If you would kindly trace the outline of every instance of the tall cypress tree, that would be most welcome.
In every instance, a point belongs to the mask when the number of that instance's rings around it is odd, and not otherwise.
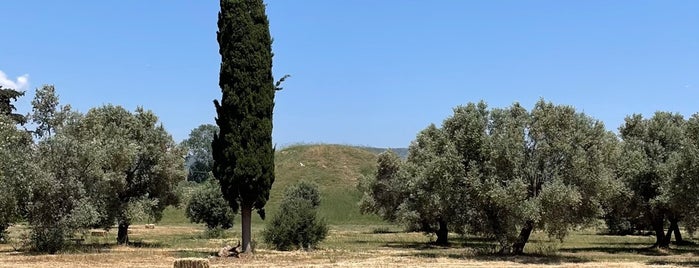
[[[220,129],[219,133],[213,137],[212,148],[214,161],[213,174],[220,182],[222,193],[234,211],[240,210],[242,219],[243,252],[250,252],[251,230],[251,213],[254,208],[263,220],[265,216],[264,210],[274,178],[274,149],[272,145],[272,124],[275,90],[272,73],[272,42],[263,0],[221,0],[218,18],[218,29],[217,36],[221,58],[221,64],[219,85],[222,91],[221,102],[214,100],[217,115],[216,122]]]

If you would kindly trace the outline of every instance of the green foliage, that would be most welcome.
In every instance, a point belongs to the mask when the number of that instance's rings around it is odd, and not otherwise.
[[[671,170],[674,171],[669,184],[668,195],[669,193],[670,206],[681,219],[684,223],[684,227],[693,235],[694,231],[699,227],[699,191],[699,112],[688,119],[686,123],[684,144],[680,151],[672,161]]]
[[[256,209],[264,216],[264,207],[269,197],[269,191],[274,181],[274,150],[272,146],[272,115],[274,104],[275,87],[272,75],[272,66],[271,37],[269,31],[269,25],[262,0],[249,1],[233,0],[221,0],[217,36],[221,54],[220,85],[223,99],[214,101],[217,114],[216,122],[221,132],[215,136],[212,145],[214,162],[213,175],[219,180],[225,197],[235,212],[238,207]]]
[[[109,105],[91,109],[85,115],[70,111],[69,106],[58,108],[58,99],[52,86],[46,86],[38,91],[33,104],[34,113],[32,119],[37,126],[35,133],[39,139],[34,152],[39,172],[32,191],[29,212],[29,221],[35,233],[58,233],[43,229],[52,228],[69,234],[79,229],[94,227],[111,228],[117,220],[120,226],[127,226],[133,221],[158,220],[166,206],[177,204],[175,186],[184,179],[183,164],[184,152],[177,146],[153,113],[139,107],[134,114],[121,107]],[[128,241],[127,237],[120,235],[119,241]],[[43,244],[41,248],[54,249]],[[57,242],[58,238],[45,241]]]
[[[410,145],[408,158],[406,164],[407,181],[403,182],[406,186],[409,196],[401,205],[399,209],[401,221],[405,222],[414,229],[429,232],[434,232],[438,235],[437,243],[447,244],[446,230],[451,224],[451,229],[460,231],[465,221],[463,217],[468,217],[465,192],[464,168],[455,146],[448,138],[443,130],[431,125],[418,134],[416,140]]]
[[[219,83],[222,93],[221,101],[214,100],[217,115],[216,122],[220,130],[213,140],[212,147],[214,163],[213,174],[219,180],[224,197],[234,211],[241,209],[242,223],[242,245],[244,253],[250,251],[251,234],[250,227],[252,210],[256,210],[262,219],[266,218],[264,207],[269,199],[270,190],[275,179],[274,150],[272,143],[272,128],[275,91],[280,88],[274,84],[272,73],[272,40],[269,30],[269,24],[265,11],[265,6],[262,0],[220,0],[217,38],[221,60]]]
[[[24,93],[13,89],[6,88],[4,89],[0,85],[0,114],[6,116],[10,118],[17,124],[23,124],[27,122],[26,117],[20,114],[12,113],[17,109],[12,102],[17,100],[20,97],[24,95]]]
[[[320,192],[317,184],[315,183],[304,181],[299,181],[299,182],[286,188],[285,191],[284,198],[281,203],[286,203],[291,201],[294,199],[301,199],[309,201],[313,208],[318,208],[321,202]]]
[[[5,232],[11,225],[25,217],[27,213],[27,207],[29,196],[31,192],[31,182],[34,180],[35,170],[32,159],[31,149],[27,133],[17,128],[16,123],[12,118],[6,115],[0,114],[0,160],[0,189],[2,189],[2,194],[0,197],[0,241],[6,241]]]
[[[612,193],[610,197],[604,205],[605,213],[604,218],[609,234],[618,235],[628,235],[651,229],[640,216],[643,214],[631,191],[624,185],[620,178],[618,178],[616,186],[612,189]]]
[[[45,85],[41,88],[36,90],[34,99],[32,101],[32,113],[30,117],[33,123],[37,126],[35,131],[33,133],[39,138],[50,136],[55,133],[56,129],[62,126],[64,122],[70,114],[71,109],[70,105],[59,107],[59,98],[53,85]]]
[[[263,234],[266,243],[273,245],[278,250],[289,250],[295,247],[310,249],[314,247],[327,236],[328,229],[327,225],[323,219],[318,218],[316,210],[317,206],[313,203],[319,200],[317,185],[302,182],[286,189],[285,194],[284,201],[281,205],[279,211],[271,220],[268,224]]]
[[[102,223],[104,227],[111,226],[115,220],[126,227],[134,220],[133,213],[126,213],[138,206],[150,218],[158,222],[165,207],[177,204],[178,200],[175,189],[178,183],[184,179],[185,175],[182,169],[184,152],[177,146],[153,113],[138,107],[134,114],[121,107],[108,105],[91,109],[75,127],[70,129],[74,137],[87,143],[92,142],[101,150],[96,166],[103,172],[101,181],[107,185],[99,191],[106,209]]]
[[[3,243],[7,241],[7,234],[6,232],[10,225],[18,220],[18,215],[16,201],[11,193],[7,194],[3,194],[0,198],[0,243]],[[0,186],[1,189],[10,189],[5,183],[1,183]],[[5,182],[4,181],[4,178],[0,178],[0,182]]]
[[[202,182],[207,180],[210,178],[213,166],[212,146],[213,136],[219,132],[217,125],[206,124],[202,124],[190,132],[188,139],[183,142],[183,146],[187,147],[188,153],[185,161],[188,167],[188,175],[187,180],[197,182]]]
[[[413,228],[435,232],[446,243],[446,227],[458,232],[472,232],[497,238],[504,253],[513,250],[520,254],[533,229],[540,228],[554,238],[563,239],[571,228],[590,224],[601,215],[602,205],[611,195],[614,184],[612,168],[617,154],[617,141],[613,134],[605,130],[603,124],[567,106],[558,106],[540,100],[530,112],[517,104],[505,109],[488,109],[484,102],[456,107],[453,115],[444,121],[441,128],[431,125],[420,133],[410,147],[407,161],[401,167],[395,156],[383,159],[375,180],[363,183],[365,197],[362,206],[365,211],[377,213],[386,219],[395,218]]]
[[[218,228],[227,229],[232,228],[235,215],[228,205],[226,200],[222,196],[220,187],[215,180],[210,180],[197,188],[192,195],[186,209],[186,214],[191,222],[200,223],[205,223],[209,230],[213,230]]]
[[[63,176],[55,176],[50,169],[40,175],[34,182],[35,186],[32,193],[28,221],[31,226],[31,232],[30,239],[34,249],[41,252],[54,253],[65,246],[64,239],[78,230],[88,228],[98,223],[100,215],[96,206],[100,204],[90,197],[79,177],[75,177],[75,171],[71,170]]]
[[[609,196],[608,190],[613,183],[612,165],[615,160],[616,140],[612,134],[605,130],[603,124],[567,106],[558,106],[540,100],[528,114],[518,103],[507,109],[495,109],[490,112],[485,131],[478,133],[486,133],[482,149],[484,162],[480,165],[476,156],[474,168],[468,174],[479,174],[469,181],[475,185],[486,185],[486,192],[473,195],[477,214],[486,219],[486,231],[498,238],[505,251],[508,244],[512,243],[515,252],[520,254],[533,228],[541,228],[554,238],[563,239],[572,227],[589,225],[602,213],[601,205]]]
[[[377,170],[373,176],[363,176],[358,185],[358,189],[364,194],[359,204],[362,213],[370,213],[375,214],[388,221],[395,222],[398,218],[398,210],[408,193],[405,182],[406,175],[400,172],[404,172],[403,162],[397,154],[390,150],[380,153],[377,159]]]
[[[64,226],[60,225],[50,226],[36,225],[32,226],[32,230],[30,234],[30,239],[32,248],[34,251],[47,253],[54,254],[61,250],[65,248],[66,244],[65,237],[71,231],[66,230]]]
[[[645,119],[640,115],[633,115],[626,118],[624,124],[620,128],[620,133],[623,140],[623,152],[619,160],[619,175],[633,197],[625,204],[640,213],[634,215],[632,211],[616,211],[624,214],[616,217],[624,217],[639,221],[652,228],[656,234],[656,241],[655,246],[664,247],[669,246],[670,237],[665,237],[664,232],[665,219],[675,223],[684,219],[688,225],[694,225],[694,217],[698,200],[696,196],[697,182],[695,178],[699,156],[696,152],[696,115],[688,121],[684,119],[682,115],[668,112],[656,112],[651,118]]]

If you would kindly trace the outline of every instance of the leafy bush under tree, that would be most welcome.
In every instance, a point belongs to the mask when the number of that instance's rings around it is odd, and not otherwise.
[[[223,197],[218,182],[215,180],[208,180],[201,185],[192,195],[186,209],[186,214],[190,221],[196,223],[204,223],[209,231],[215,231],[217,228],[228,229],[233,226],[234,214],[227,202]]]
[[[278,250],[289,250],[295,248],[310,249],[314,247],[327,236],[328,228],[326,222],[317,216],[317,208],[320,204],[320,197],[317,185],[305,182],[300,182],[287,188],[281,205],[278,212],[271,220],[263,234],[265,242],[273,246]]]

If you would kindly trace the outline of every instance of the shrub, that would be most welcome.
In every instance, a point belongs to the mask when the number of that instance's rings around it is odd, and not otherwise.
[[[59,226],[33,226],[30,236],[32,247],[35,251],[48,253],[53,254],[57,252],[65,247],[65,237],[67,232],[64,227],[59,225]]]
[[[326,237],[328,230],[326,222],[318,217],[316,209],[320,202],[317,186],[309,183],[302,182],[289,187],[285,192],[283,202],[280,206],[279,212],[272,218],[263,234],[265,242],[272,245],[278,250],[288,250],[295,248],[311,249]]]
[[[282,203],[285,203],[297,198],[306,200],[310,202],[313,208],[317,208],[320,204],[321,200],[320,195],[317,184],[305,181],[301,181],[296,184],[290,186],[285,189],[284,199],[283,199]]]
[[[229,229],[233,226],[234,214],[229,205],[222,195],[219,184],[216,180],[209,180],[203,183],[201,187],[193,192],[186,209],[186,214],[190,221],[196,223],[205,223],[208,229],[212,230],[218,227],[225,229]]]

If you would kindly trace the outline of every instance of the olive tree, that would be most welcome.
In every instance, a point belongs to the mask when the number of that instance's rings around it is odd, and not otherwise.
[[[32,144],[29,132],[19,129],[16,125],[26,123],[26,117],[15,112],[15,107],[12,102],[24,94],[11,89],[4,89],[0,87],[0,157],[4,161],[0,163],[0,188],[3,192],[0,198],[0,241],[6,241],[5,233],[8,227],[20,220],[26,220],[29,214],[32,194],[40,170],[36,164],[35,157],[35,150]]]
[[[671,170],[675,172],[671,178],[668,191],[671,206],[674,210],[677,217],[674,220],[670,219],[671,226],[666,238],[668,242],[670,238],[670,231],[673,231],[675,235],[675,240],[679,243],[683,242],[678,223],[681,219],[684,223],[684,227],[692,234],[696,231],[699,226],[699,195],[696,194],[699,192],[699,113],[696,113],[687,120],[685,130],[685,137],[683,140],[683,147],[675,157]]]
[[[117,242],[121,244],[128,243],[128,227],[133,221],[144,217],[156,220],[160,218],[165,207],[178,201],[174,189],[176,184],[184,178],[184,151],[177,146],[153,113],[138,107],[134,113],[118,106],[108,105],[91,109],[85,114],[70,111],[69,106],[58,107],[58,98],[53,87],[46,86],[36,93],[32,118],[37,127],[35,133],[38,138],[36,153],[42,175],[32,196],[32,212],[29,220],[38,237],[57,237],[53,240],[59,247],[48,247],[48,252],[60,249],[60,238],[79,228],[95,227],[110,228],[116,222],[118,226]]]
[[[400,157],[394,151],[389,150],[378,155],[376,173],[370,176],[363,176],[358,185],[358,190],[364,194],[359,204],[362,213],[371,213],[377,215],[383,219],[395,223],[398,219],[398,209],[409,193],[406,187],[406,178],[404,164]]]
[[[551,236],[562,240],[573,227],[590,224],[603,214],[602,205],[610,195],[608,191],[614,184],[612,167],[616,156],[616,138],[611,132],[607,131],[602,123],[582,113],[576,112],[573,107],[552,104],[540,100],[528,114],[517,103],[508,109],[497,112],[498,116],[493,116],[489,132],[493,139],[490,160],[486,162],[490,171],[482,173],[496,189],[515,189],[513,197],[499,196],[511,202],[519,198],[522,204],[519,208],[518,232],[511,231],[503,236],[507,242],[513,242],[511,248],[503,247],[504,252],[511,250],[516,254],[522,253],[532,231],[536,228],[540,228]],[[518,152],[516,158],[501,148],[508,148]]]
[[[7,228],[22,218],[25,210],[28,183],[31,179],[32,173],[31,174],[30,148],[26,142],[26,134],[17,128],[13,119],[5,115],[0,114],[0,158],[4,160],[0,162],[0,189],[3,189],[3,193],[0,197],[0,242],[7,241],[5,235]]]
[[[611,194],[611,189],[619,188],[614,179],[613,164],[618,154],[617,138],[603,127],[602,123],[576,111],[573,107],[556,105],[540,100],[530,112],[518,104],[502,109],[488,109],[485,103],[472,103],[454,108],[454,114],[445,120],[440,129],[432,125],[420,133],[410,147],[410,153],[404,166],[406,179],[396,179],[407,184],[405,192],[396,191],[392,193],[402,197],[398,210],[397,218],[422,224],[423,229],[437,229],[438,242],[445,242],[447,226],[453,225],[456,231],[466,231],[494,237],[499,241],[503,253],[521,254],[534,228],[545,231],[549,236],[563,239],[573,227],[590,224],[602,214],[602,206]],[[396,206],[393,201],[377,206],[383,199],[370,191],[365,191],[371,198],[369,207],[375,211]],[[370,185],[376,191],[379,180]],[[439,228],[429,227],[435,222],[439,223]]]
[[[672,225],[676,225],[681,213],[672,203],[671,180],[676,179],[682,179],[681,173],[676,172],[676,169],[687,165],[682,165],[681,152],[685,145],[684,138],[685,121],[682,115],[666,112],[656,112],[651,118],[645,119],[638,114],[627,117],[624,124],[620,128],[620,134],[623,140],[623,152],[620,159],[620,174],[628,187],[633,193],[634,202],[641,208],[641,217],[652,227],[656,237],[655,247],[668,247],[669,241],[664,232],[665,220],[669,219]],[[685,150],[686,153],[691,154],[691,150]]]
[[[95,147],[102,150],[98,167],[103,173],[101,179],[108,186],[99,191],[104,207],[101,223],[104,227],[111,226],[116,220],[118,224],[117,243],[122,244],[128,243],[128,227],[141,215],[145,215],[149,218],[156,221],[162,217],[162,211],[169,205],[177,204],[178,200],[175,190],[176,184],[184,179],[184,151],[176,145],[155,114],[140,107],[133,113],[119,106],[107,105],[89,110],[81,121],[77,122],[72,134],[78,140],[85,143],[95,143]]]

